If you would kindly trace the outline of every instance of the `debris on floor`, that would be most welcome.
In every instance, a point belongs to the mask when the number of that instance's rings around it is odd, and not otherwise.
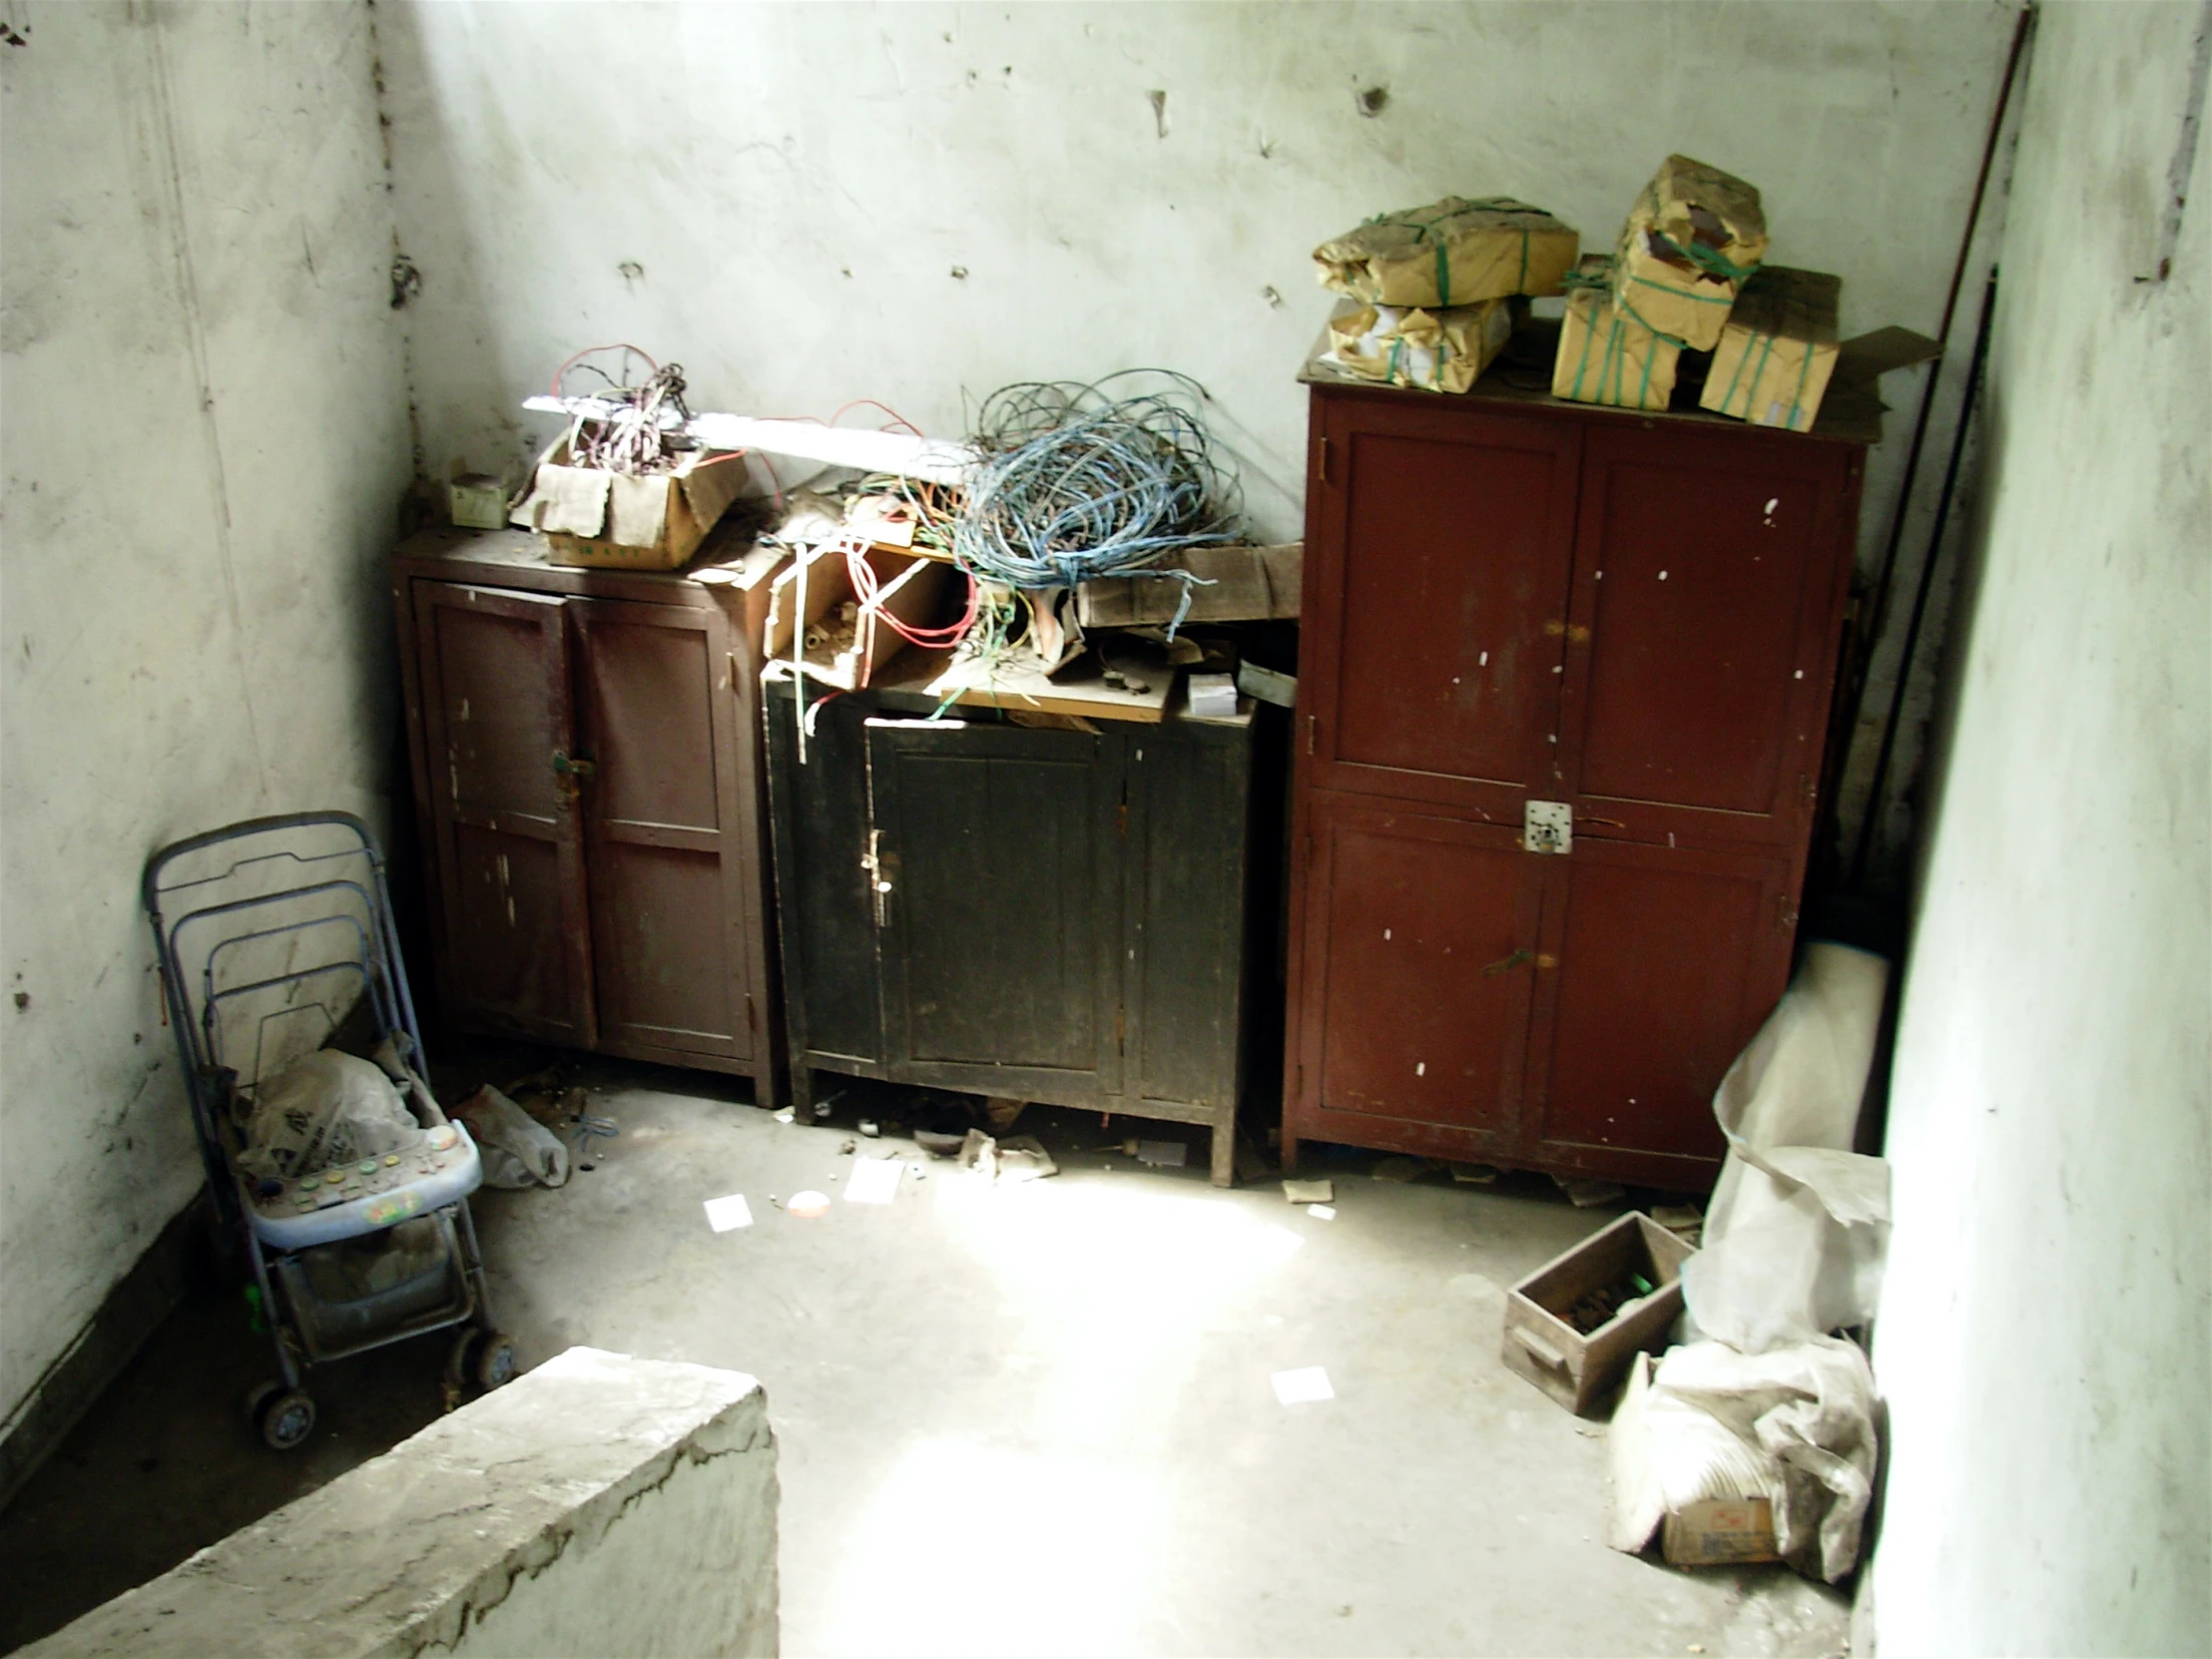
[[[1332,1179],[1306,1180],[1293,1179],[1282,1182],[1286,1200],[1294,1205],[1317,1204],[1329,1204],[1334,1202],[1334,1185]]]
[[[1648,1213],[1653,1221],[1676,1235],[1694,1248],[1700,1244],[1705,1219],[1698,1207],[1693,1204],[1676,1206],[1655,1206]]]
[[[989,1097],[984,1100],[983,1108],[989,1129],[994,1134],[1002,1134],[1011,1129],[1026,1109],[1029,1102],[1009,1098]]]
[[[1279,1401],[1285,1405],[1332,1400],[1336,1395],[1324,1367],[1310,1367],[1272,1374],[1271,1381]]]
[[[795,1121],[795,1113],[792,1107],[787,1106],[773,1114],[775,1122],[789,1125]]]
[[[1029,1136],[1010,1137],[1002,1141],[976,1130],[969,1130],[958,1155],[961,1167],[984,1184],[1016,1183],[1039,1179],[1056,1174],[1059,1168],[1042,1143]]]
[[[1434,1160],[1393,1154],[1379,1160],[1370,1171],[1372,1179],[1398,1184],[1407,1184],[1419,1181],[1445,1166]]]
[[[478,1148],[485,1186],[516,1190],[535,1186],[560,1187],[570,1178],[570,1153],[554,1135],[500,1090],[487,1084],[451,1114],[466,1127]]]
[[[732,1194],[704,1201],[704,1207],[709,1225],[714,1232],[719,1233],[752,1226],[753,1219],[747,1199],[743,1194]]]
[[[820,1191],[807,1190],[794,1194],[784,1208],[788,1214],[809,1219],[821,1217],[829,1212],[830,1199]]]
[[[1626,1196],[1625,1189],[1617,1183],[1598,1179],[1554,1177],[1555,1183],[1576,1208],[1594,1208],[1621,1202]]]
[[[1495,1185],[1501,1172],[1495,1167],[1487,1164],[1452,1162],[1449,1167],[1455,1184],[1487,1186]]]
[[[1188,1147],[1184,1142],[1159,1141],[1138,1141],[1131,1144],[1131,1154],[1141,1163],[1155,1167],[1178,1168],[1186,1166]]]
[[[1317,1219],[1324,1220],[1335,1220],[1337,1213],[1336,1209],[1331,1205],[1318,1203],[1307,1206],[1307,1213]]]

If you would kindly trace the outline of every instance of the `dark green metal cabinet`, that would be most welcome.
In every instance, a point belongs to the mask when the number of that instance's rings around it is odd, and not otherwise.
[[[765,692],[772,830],[794,1098],[809,1104],[816,1070],[1209,1126],[1215,1183],[1230,1184],[1245,1043],[1252,729],[1174,719],[1155,727],[1103,722],[1097,734],[920,718],[865,692],[822,704],[802,764],[791,683],[772,680]]]

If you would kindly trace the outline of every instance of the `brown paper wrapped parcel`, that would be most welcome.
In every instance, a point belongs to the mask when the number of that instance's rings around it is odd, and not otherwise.
[[[1615,254],[1613,297],[1615,308],[1695,349],[1714,349],[1742,283],[1763,261],[1769,241],[1758,191],[1744,181],[1682,156],[1671,156],[1633,206]]]
[[[1468,305],[1428,309],[1366,305],[1348,309],[1330,320],[1331,358],[1357,375],[1386,383],[1452,393],[1466,392],[1508,341],[1512,328],[1511,306],[1505,297]]]
[[[1604,287],[1578,286],[1569,293],[1551,387],[1554,396],[1582,402],[1645,409],[1665,409],[1670,401],[1681,348],[1680,343],[1615,310]]]
[[[1763,425],[1803,431],[1813,425],[1838,358],[1837,325],[1841,280],[1834,275],[1767,266],[1746,281],[1722,334],[1700,401],[1703,408]]]
[[[1450,196],[1428,206],[1381,216],[1315,250],[1318,278],[1323,285],[1372,304],[1431,307],[1463,305],[1513,294],[1542,295],[1557,293],[1561,276],[1575,265],[1579,250],[1578,233],[1543,210],[1508,198],[1465,199]]]

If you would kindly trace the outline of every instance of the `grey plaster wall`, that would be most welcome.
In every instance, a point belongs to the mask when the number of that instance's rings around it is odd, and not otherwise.
[[[1937,324],[2016,8],[2010,4],[1243,4],[563,6],[408,4],[379,7],[402,242],[425,281],[407,330],[430,465],[517,466],[543,432],[516,408],[576,348],[621,339],[686,364],[698,407],[829,417],[850,398],[878,397],[935,434],[957,435],[973,402],[1004,382],[1164,364],[1198,376],[1215,394],[1214,424],[1238,451],[1258,533],[1270,540],[1301,534],[1305,404],[1293,378],[1330,308],[1308,259],[1314,245],[1377,213],[1458,194],[1514,193],[1547,206],[1608,247],[1637,191],[1671,149],[1738,171],[1764,189],[1777,261],[1842,274],[1846,327]],[[1869,534],[1887,523],[1901,443],[1879,454],[1869,486]],[[1916,379],[1889,382],[1902,406]]]
[[[496,1393],[477,1399],[367,1462],[22,1651],[25,1659],[85,1659],[114,1655],[327,1656],[331,1659],[407,1659],[426,1653],[480,1659],[770,1655],[778,1651],[777,1452],[761,1384],[743,1374],[574,1347]]]
[[[1874,1617],[1884,1653],[2202,1653],[2212,1648],[2212,1427],[2205,1408],[2212,1315],[2206,1203],[2212,1184],[2212,492],[2207,439],[2212,433],[2212,146],[2183,126],[2208,8],[2178,4],[2048,6],[2040,20],[2007,237],[1985,432],[1987,489],[1969,560],[1931,801],[1935,815],[1904,995],[1887,1150],[1894,1164],[1896,1223],[1875,1355],[1894,1426],[1886,1515],[1874,1571]],[[2163,209],[2193,151],[2193,187],[2168,276],[2158,279]]]
[[[0,1432],[201,1179],[137,890],[145,856],[166,840],[257,814],[334,805],[382,819],[393,722],[381,564],[411,460],[399,338],[389,300],[391,216],[374,101],[369,13],[363,4],[9,4],[0,55]]]

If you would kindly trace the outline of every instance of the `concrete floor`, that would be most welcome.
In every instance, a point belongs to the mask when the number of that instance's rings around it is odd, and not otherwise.
[[[854,1118],[904,1098],[863,1084],[847,1091],[829,1126],[780,1124],[709,1077],[593,1062],[577,1070],[623,1133],[562,1191],[482,1194],[476,1205],[500,1317],[531,1365],[575,1343],[743,1370],[764,1380],[781,1445],[783,1634],[788,1654],[1834,1654],[1845,1646],[1846,1602],[1780,1567],[1687,1573],[1614,1553],[1602,1544],[1606,1491],[1603,1427],[1576,1421],[1499,1363],[1502,1288],[1612,1216],[1572,1208],[1545,1182],[1516,1177],[1493,1189],[1374,1181],[1368,1153],[1319,1154],[1306,1172],[1337,1180],[1334,1221],[1289,1206],[1276,1185],[1211,1189],[1196,1132],[1188,1170],[1147,1170],[1097,1145],[1185,1131],[1034,1109],[1023,1121],[1061,1160],[1054,1179],[976,1192],[937,1163],[883,1208],[840,1199]],[[436,1413],[443,1345],[433,1338],[318,1371],[316,1437],[289,1458],[260,1448],[237,1405],[269,1364],[234,1293],[183,1307],[0,1519],[0,1651],[32,1639],[383,1448]],[[1335,1399],[1280,1405],[1271,1373],[1324,1366]],[[754,1227],[713,1234],[702,1201],[736,1191],[751,1199]],[[832,1196],[828,1216],[800,1220],[775,1203],[807,1187]]]

